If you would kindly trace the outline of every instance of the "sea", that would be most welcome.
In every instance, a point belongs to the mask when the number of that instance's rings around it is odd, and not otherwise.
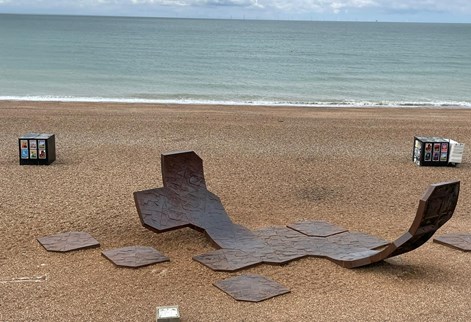
[[[348,106],[357,107],[380,106],[426,106],[471,108],[471,24],[295,21],[222,20],[45,15],[12,15],[0,14],[0,100],[19,100],[97,102],[126,102],[192,104],[227,104],[311,106]]]

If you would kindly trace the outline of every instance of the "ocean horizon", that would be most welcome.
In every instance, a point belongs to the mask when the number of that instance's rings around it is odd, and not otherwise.
[[[0,14],[0,100],[37,101],[96,102],[191,104],[373,107],[413,107],[418,106],[471,108],[471,24],[295,21],[277,20],[238,20],[95,16],[23,15]]]

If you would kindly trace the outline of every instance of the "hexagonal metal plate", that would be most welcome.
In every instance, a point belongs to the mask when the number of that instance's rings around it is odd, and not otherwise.
[[[283,263],[306,256],[325,256],[321,249],[326,242],[326,239],[321,237],[310,237],[299,232],[286,227],[270,227],[257,230],[254,232],[271,247],[272,251],[263,257],[265,263],[276,263],[272,258],[279,259],[278,263]]]
[[[219,281],[213,284],[214,285],[235,299],[239,301],[259,302],[277,296],[288,293],[291,291],[282,285],[272,280],[260,275],[251,274],[249,275],[243,275]]]
[[[471,251],[471,233],[456,233],[452,234],[449,234],[440,236],[434,239],[434,242],[466,252]]]
[[[67,252],[75,250],[97,247],[100,246],[99,242],[95,239],[89,234],[85,232],[66,232],[64,233],[37,238],[38,242],[48,251],[59,252]]]
[[[104,251],[103,250],[102,255],[118,266],[125,267],[136,268],[150,265],[162,262],[169,261],[169,258],[163,255],[152,247],[136,246],[129,246],[131,247],[126,247]]]
[[[193,257],[193,259],[208,267],[213,270],[218,271],[228,271],[230,272],[245,268],[261,263],[262,261],[260,258],[249,253],[245,252],[241,250],[231,249],[220,249]]]
[[[301,233],[313,237],[326,237],[338,234],[344,232],[349,231],[346,229],[327,222],[323,221],[305,221],[301,222],[297,222],[286,226]]]
[[[347,246],[361,248],[375,249],[387,246],[389,242],[375,236],[370,235],[365,233],[357,232],[346,232],[327,237],[327,240],[331,243],[339,246]]]

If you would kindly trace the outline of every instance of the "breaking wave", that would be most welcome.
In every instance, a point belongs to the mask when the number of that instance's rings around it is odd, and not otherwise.
[[[95,97],[50,96],[0,96],[0,101],[29,101],[52,102],[60,102],[121,103],[158,104],[189,105],[235,105],[242,106],[246,105],[253,106],[287,106],[310,107],[356,107],[360,108],[377,107],[408,107],[412,108],[416,107],[443,108],[471,108],[471,102],[463,101],[367,101],[347,100],[327,101],[329,100],[311,101],[276,101],[254,100],[227,100],[183,99],[163,99],[141,98],[117,98]]]

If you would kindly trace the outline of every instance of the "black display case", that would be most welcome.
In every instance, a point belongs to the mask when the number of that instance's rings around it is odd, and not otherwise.
[[[439,137],[414,137],[413,160],[417,165],[424,166],[445,166],[449,165],[450,140],[445,138]]]
[[[19,157],[20,165],[48,165],[52,163],[56,159],[55,142],[55,134],[49,134],[29,133],[22,136],[18,139],[19,147]]]

